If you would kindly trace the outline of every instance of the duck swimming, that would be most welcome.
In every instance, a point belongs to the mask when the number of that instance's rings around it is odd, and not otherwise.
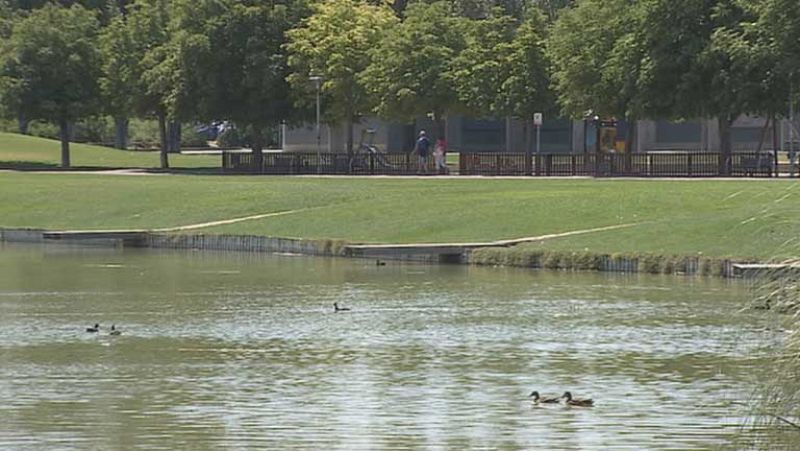
[[[567,391],[562,395],[562,398],[566,398],[565,404],[572,406],[591,407],[594,403],[592,399],[585,399],[573,398],[571,392]]]
[[[109,335],[116,336],[117,336],[121,335],[121,331],[120,331],[116,329],[114,324],[112,324]]]
[[[350,308],[340,307],[339,308],[338,303],[335,302],[334,304],[335,312],[348,311],[350,311]]]
[[[533,398],[533,402],[537,404],[543,403],[548,404],[556,404],[560,402],[560,398],[552,397],[540,397],[539,393],[538,391],[534,391],[528,396]]]
[[[86,329],[86,332],[92,333],[96,333],[99,332],[100,327],[99,324],[96,324],[92,327],[90,327]]]
[[[376,260],[376,266],[386,266],[386,262],[380,260]]]

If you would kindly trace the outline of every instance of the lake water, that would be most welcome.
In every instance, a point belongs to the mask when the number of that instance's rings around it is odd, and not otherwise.
[[[754,345],[762,342],[769,324],[755,313],[737,312],[751,296],[745,284],[712,279],[545,272],[456,266],[376,265],[371,261],[214,253],[138,251],[84,248],[0,246],[0,449],[294,449],[712,449],[726,443],[742,425],[742,405],[752,393]],[[556,396],[569,388],[575,396],[595,398],[595,408],[535,407],[526,396],[533,390]],[[105,327],[99,335],[84,332],[94,322]],[[112,322],[123,332],[119,337],[107,335]],[[334,314],[333,301],[353,310]]]

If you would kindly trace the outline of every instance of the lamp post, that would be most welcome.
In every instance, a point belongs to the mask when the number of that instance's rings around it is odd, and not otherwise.
[[[316,130],[317,152],[317,171],[319,175],[322,169],[321,160],[321,128],[320,124],[321,114],[320,103],[321,87],[322,77],[318,76],[310,76],[309,79],[310,81],[314,82],[316,90]]]

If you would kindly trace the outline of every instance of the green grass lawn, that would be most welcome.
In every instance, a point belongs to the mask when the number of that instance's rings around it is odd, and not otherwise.
[[[11,133],[0,133],[0,166],[20,166],[48,168],[60,166],[60,142],[53,140]],[[82,167],[89,168],[158,168],[160,164],[158,152],[123,151],[106,147],[72,143],[70,147],[71,151],[71,165],[76,168]],[[217,168],[221,167],[221,157],[204,155],[180,155],[170,154],[170,167],[179,168],[198,168],[202,167]]]
[[[797,240],[800,235],[800,191],[796,182],[788,180],[699,180],[689,181],[645,180],[534,179],[336,178],[245,176],[120,176],[96,174],[53,174],[0,172],[0,227],[23,227],[57,229],[105,229],[170,227],[280,211],[298,210],[293,214],[192,231],[196,233],[245,234],[387,243],[484,241],[535,236],[621,224],[638,223],[635,227],[551,240],[534,245],[557,250],[587,250],[595,252],[640,252],[763,257],[798,254]]]

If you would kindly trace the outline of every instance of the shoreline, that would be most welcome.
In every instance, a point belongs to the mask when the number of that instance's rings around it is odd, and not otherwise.
[[[540,270],[583,271],[656,274],[694,276],[711,276],[727,278],[757,277],[776,271],[776,267],[753,259],[724,257],[619,253],[611,254],[574,251],[549,251],[516,248],[513,244],[493,243],[468,244],[372,245],[356,244],[338,240],[319,240],[243,235],[171,234],[144,230],[81,232],[55,231],[40,229],[0,228],[0,243],[68,244],[91,246],[128,248],[204,250],[256,253],[286,253],[322,257],[336,257],[399,261],[432,264],[453,264],[526,268]],[[797,266],[785,265],[783,269],[796,270]]]

